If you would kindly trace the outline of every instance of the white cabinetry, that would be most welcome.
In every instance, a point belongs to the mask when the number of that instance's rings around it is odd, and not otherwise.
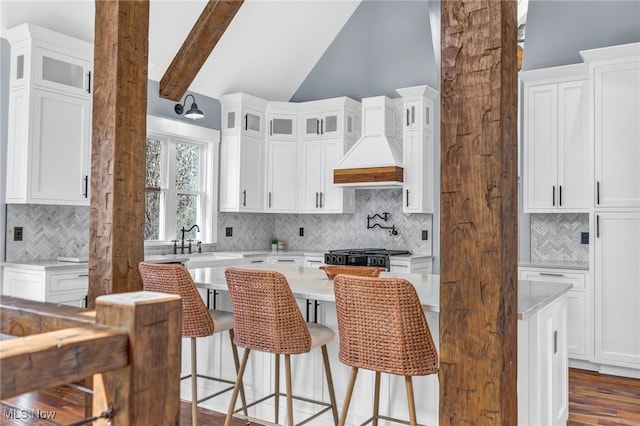
[[[525,81],[524,90],[524,141],[525,163],[524,176],[525,182],[524,206],[525,212],[556,212],[560,210],[575,211],[586,211],[590,205],[591,160],[588,127],[588,90],[587,69],[584,64],[574,65],[520,73],[521,80]]]
[[[433,213],[434,197],[434,154],[433,113],[434,101],[438,93],[427,85],[422,86],[410,87],[395,90],[402,96],[403,108],[403,154],[404,174],[403,213]]]
[[[91,44],[29,24],[25,24],[6,32],[12,47],[9,102],[9,114],[7,158],[7,184],[6,199],[8,203],[89,205],[90,146],[91,142],[91,107],[90,78],[93,48]]]
[[[3,294],[37,301],[57,303],[79,307],[85,307],[88,288],[88,272],[86,266],[62,271],[40,270],[29,269],[7,266],[4,268],[3,289]]]
[[[609,207],[640,207],[640,168],[638,164],[640,157],[640,98],[640,60],[636,51],[636,57],[613,61],[602,61],[591,65],[594,81],[594,117],[596,208]]]
[[[519,272],[519,280],[566,283],[572,284],[572,290],[568,292],[567,307],[568,311],[567,318],[567,346],[568,354],[571,359],[588,360],[593,356],[593,310],[588,303],[592,300],[592,287],[589,282],[589,276],[588,271],[583,271],[541,267],[520,267]]]
[[[223,112],[223,127],[221,147],[220,178],[220,211],[231,211],[262,212],[264,207],[264,175],[265,136],[263,130],[264,109],[266,104],[263,100],[245,94],[221,95],[221,100]]]
[[[294,266],[304,266],[304,260],[302,256],[298,255],[269,255],[269,265]]]
[[[539,310],[523,320],[518,320],[518,425],[566,425],[568,417],[568,369],[566,324],[567,314],[567,296],[563,295],[560,299]]]
[[[419,258],[415,257],[409,258],[398,258],[391,255],[390,262],[390,272],[407,273],[428,274],[426,275],[432,274],[432,257],[423,257]]]
[[[625,367],[640,369],[640,215],[639,211],[631,212],[596,212],[595,223],[594,255],[595,307],[595,358],[597,362]]]
[[[297,131],[297,112],[290,107],[293,111],[287,112],[270,112],[275,105],[284,105],[281,109],[286,109],[289,103],[269,103],[269,129],[267,138],[266,190],[265,211],[281,213],[297,213],[298,175],[298,143],[296,139]]]

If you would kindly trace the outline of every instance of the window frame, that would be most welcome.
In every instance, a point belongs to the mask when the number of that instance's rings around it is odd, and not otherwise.
[[[197,222],[201,230],[201,239],[204,244],[217,243],[218,180],[218,158],[220,139],[220,131],[155,116],[147,116],[147,129],[145,141],[150,137],[160,140],[163,145],[162,160],[160,223],[159,240],[145,240],[145,246],[157,246],[171,244],[171,240],[180,238],[179,232],[175,231],[177,194],[197,194],[201,196]],[[176,144],[181,143],[200,146],[200,174],[199,179],[200,191],[194,192],[175,189]],[[170,179],[174,180],[172,189],[168,188]]]

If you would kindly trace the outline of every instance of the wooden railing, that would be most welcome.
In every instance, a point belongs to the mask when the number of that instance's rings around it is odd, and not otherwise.
[[[0,297],[0,333],[21,337],[0,342],[0,400],[25,393],[48,388],[93,377],[92,413],[97,416],[113,406],[113,425],[178,425],[180,408],[179,389],[181,346],[181,301],[178,296],[149,292],[135,292],[108,295],[97,298],[95,311],[32,301],[6,296]],[[93,424],[107,424],[105,419]]]

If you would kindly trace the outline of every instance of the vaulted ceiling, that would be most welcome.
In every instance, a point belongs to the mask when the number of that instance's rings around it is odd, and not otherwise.
[[[215,98],[224,93],[243,91],[268,99],[288,101],[342,28],[359,4],[360,0],[273,1],[269,0],[247,0],[243,5],[192,84],[190,90]],[[1,0],[0,5],[0,31],[28,22],[92,42],[94,25],[94,0],[41,1]],[[206,4],[206,0],[151,0],[150,10],[149,79],[159,81]]]

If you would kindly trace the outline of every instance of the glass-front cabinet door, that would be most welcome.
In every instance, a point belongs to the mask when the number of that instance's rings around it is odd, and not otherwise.
[[[36,48],[35,63],[36,61],[35,83],[42,86],[67,93],[89,97],[91,92],[91,63],[86,60],[43,48]]]
[[[339,110],[335,112],[331,112],[316,114],[307,114],[303,116],[303,123],[304,137],[308,139],[314,138],[337,137],[341,135],[341,118],[342,114]]]
[[[248,108],[243,108],[243,112],[241,126],[242,129],[245,134],[249,134],[255,136],[264,137],[263,130],[263,113],[259,111]]]
[[[295,114],[271,113],[269,116],[269,125],[268,134],[270,138],[277,139],[296,139],[296,130],[297,122]]]

